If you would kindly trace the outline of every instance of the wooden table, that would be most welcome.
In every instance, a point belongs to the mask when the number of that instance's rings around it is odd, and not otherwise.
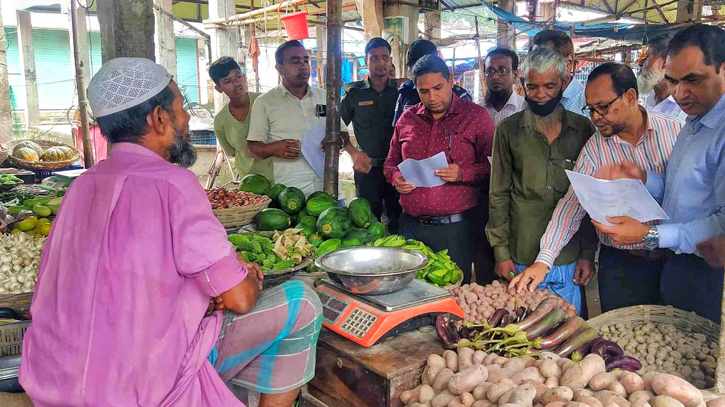
[[[441,354],[444,350],[440,343],[432,326],[426,326],[419,329],[395,336],[369,348],[362,347],[323,327],[318,341],[315,377],[307,386],[307,391],[303,393],[304,404],[311,407],[401,407],[400,394],[404,391],[417,387],[428,356],[432,353]]]

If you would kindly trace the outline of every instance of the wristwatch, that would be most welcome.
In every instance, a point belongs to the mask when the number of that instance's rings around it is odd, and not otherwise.
[[[642,239],[642,244],[646,250],[654,250],[659,248],[659,235],[658,230],[656,226],[650,226],[648,234]]]

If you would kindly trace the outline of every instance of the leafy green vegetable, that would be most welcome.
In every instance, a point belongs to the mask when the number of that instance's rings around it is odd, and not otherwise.
[[[288,260],[280,261],[274,264],[272,268],[274,270],[281,270],[289,268],[294,267],[295,263],[294,260],[289,259],[291,260]]]

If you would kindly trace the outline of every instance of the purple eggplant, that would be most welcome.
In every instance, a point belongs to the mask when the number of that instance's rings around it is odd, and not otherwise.
[[[562,324],[551,334],[541,338],[540,349],[551,349],[559,345],[577,332],[582,328],[587,326],[586,322],[580,317],[576,316],[571,318],[570,318]]]
[[[617,357],[612,357],[605,361],[606,372],[616,369],[626,370],[633,372],[639,371],[642,367],[641,363],[636,359],[632,357],[628,356],[615,356]]]
[[[502,320],[504,316],[509,314],[508,310],[504,308],[499,308],[501,309],[498,309],[489,317],[488,322],[491,327],[497,327],[501,324],[501,320]]]
[[[535,310],[517,324],[519,329],[524,330],[534,324],[540,320],[550,312],[557,307],[557,299],[553,297],[550,297],[545,299],[539,303]]]
[[[581,328],[575,335],[571,337],[565,342],[560,346],[553,351],[556,354],[561,357],[567,357],[571,354],[577,349],[598,337],[598,334],[596,330],[592,328]]]
[[[532,341],[540,337],[550,330],[554,328],[562,322],[565,318],[565,314],[563,310],[559,309],[555,309],[551,311],[536,323],[525,329],[527,340]]]
[[[571,355],[571,359],[576,362],[582,360],[587,354],[591,353],[591,349],[593,345],[600,341],[605,339],[598,337],[593,340],[581,346],[575,351]]]
[[[596,354],[600,356],[606,361],[611,358],[615,357],[624,356],[624,351],[619,345],[614,342],[607,340],[603,339],[599,341],[592,345],[590,352]]]
[[[436,333],[438,337],[443,344],[445,348],[449,349],[454,347],[455,343],[451,340],[448,329],[449,321],[448,315],[440,315],[436,317],[435,327]]]
[[[524,307],[518,307],[516,310],[516,317],[515,322],[520,322],[525,316],[526,312],[526,308]]]
[[[504,316],[501,320],[500,326],[505,326],[514,322],[516,317],[510,313],[505,315]]]

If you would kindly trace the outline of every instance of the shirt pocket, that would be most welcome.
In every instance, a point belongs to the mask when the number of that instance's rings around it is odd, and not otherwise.
[[[368,129],[372,127],[372,123],[375,118],[375,107],[372,101],[359,101],[355,108],[355,117],[353,123],[354,128],[359,129]]]
[[[572,160],[566,159],[560,159],[552,158],[549,162],[553,179],[553,187],[555,191],[561,194],[564,194],[569,190],[570,182],[566,174],[565,170],[573,171],[576,163]]]

